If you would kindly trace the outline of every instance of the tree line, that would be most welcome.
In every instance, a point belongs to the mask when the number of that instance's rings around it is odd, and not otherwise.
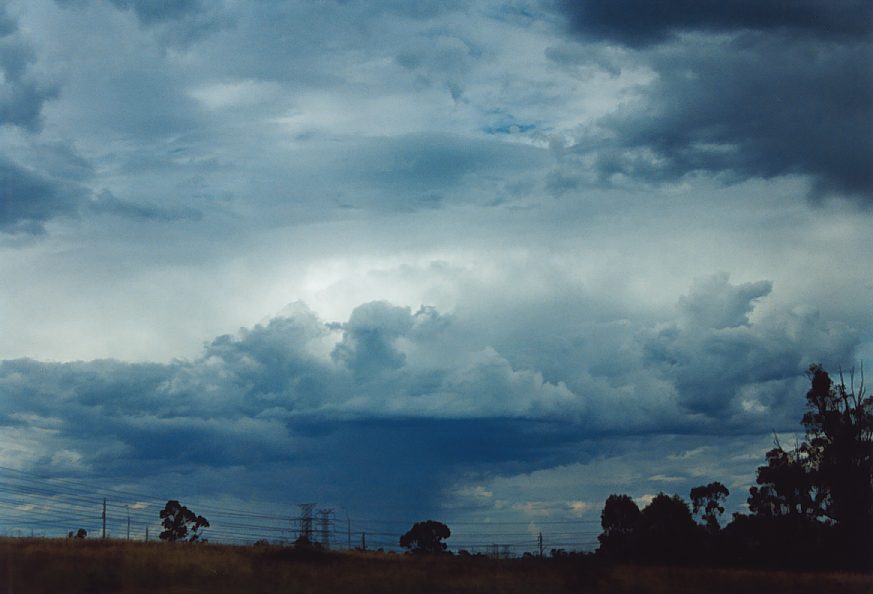
[[[630,496],[618,494],[608,496],[602,512],[598,554],[608,559],[633,562],[733,564],[780,567],[873,569],[873,396],[866,396],[862,376],[856,388],[852,372],[848,386],[842,373],[836,383],[821,365],[811,365],[807,373],[811,384],[806,396],[807,410],[801,420],[806,439],[792,449],[784,449],[776,437],[773,449],[765,454],[765,464],[757,468],[755,484],[750,489],[747,501],[749,513],[736,513],[724,528],[719,521],[730,490],[718,481],[694,488],[689,492],[691,507],[677,495],[659,494],[641,510]]]

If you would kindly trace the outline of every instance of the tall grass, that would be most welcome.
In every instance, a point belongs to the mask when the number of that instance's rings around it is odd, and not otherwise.
[[[705,592],[716,593],[818,594],[830,592],[865,593],[873,591],[869,574],[798,573],[716,569],[668,568],[629,566],[601,566],[581,558],[499,560],[442,556],[414,556],[359,552],[327,553],[300,551],[278,546],[237,547],[207,544],[199,545],[90,540],[30,539],[0,539],[0,591],[10,594],[104,592],[130,593],[163,592],[173,594],[220,593],[407,593],[568,593],[572,592],[678,594]]]

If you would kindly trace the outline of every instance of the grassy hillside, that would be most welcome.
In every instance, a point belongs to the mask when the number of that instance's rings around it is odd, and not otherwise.
[[[215,593],[413,593],[426,592],[463,593],[559,593],[572,592],[613,593],[716,593],[819,594],[832,592],[861,593],[873,592],[870,575],[825,573],[800,573],[713,569],[664,568],[627,566],[599,567],[571,559],[524,559],[499,561],[487,559],[448,557],[427,557],[365,553],[307,554],[280,547],[235,547],[215,545],[172,545],[157,543],[24,539],[0,539],[0,590],[9,594],[103,592],[141,593],[158,591],[176,594]]]

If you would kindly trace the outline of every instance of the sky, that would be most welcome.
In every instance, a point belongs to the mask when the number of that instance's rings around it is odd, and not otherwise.
[[[532,534],[553,521],[573,520],[595,531],[606,495],[625,492],[643,503],[660,491],[687,496],[691,487],[718,479],[730,488],[729,511],[741,511],[756,469],[775,439],[801,440],[807,366],[818,361],[834,372],[873,360],[873,8],[863,0],[479,1],[6,0],[0,11],[0,467],[207,505],[295,514],[298,502],[313,501],[372,523],[434,519],[521,524]]]

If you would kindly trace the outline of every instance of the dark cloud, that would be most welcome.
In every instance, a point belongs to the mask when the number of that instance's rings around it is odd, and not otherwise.
[[[58,216],[75,216],[87,193],[85,189],[75,184],[56,180],[21,166],[0,155],[0,214],[0,232],[15,233],[41,234],[45,232],[44,223]]]
[[[45,81],[30,70],[35,60],[35,55],[31,46],[20,33],[16,21],[6,13],[5,6],[0,6],[0,69],[3,79],[0,89],[0,125],[8,125],[17,126],[30,131],[38,131],[42,123],[41,116],[44,103],[58,96],[58,90],[56,86]]]
[[[636,57],[657,75],[651,83],[639,88],[638,101],[627,101],[600,122],[603,135],[583,138],[574,150],[590,159],[601,182],[611,183],[627,179],[651,183],[671,182],[696,171],[716,175],[725,182],[790,175],[807,176],[811,181],[811,197],[835,196],[849,197],[868,204],[873,198],[873,91],[873,45],[870,41],[873,16],[869,2],[709,2],[641,3],[628,1],[616,3],[579,2],[565,5],[583,36],[608,39],[633,47],[658,43]],[[554,174],[555,189],[574,181],[571,174]],[[669,35],[680,30],[688,34],[676,37]]]
[[[90,177],[91,168],[88,163],[62,147],[37,147],[36,154],[44,153],[46,158],[43,164],[70,178],[55,177],[25,167],[0,155],[0,232],[12,234],[20,233],[38,235],[45,233],[45,223],[58,217],[78,217],[82,215],[110,215],[138,221],[168,222],[182,220],[200,220],[203,212],[187,207],[165,207],[122,200],[105,190],[93,199],[89,189],[79,182]]]
[[[865,0],[836,0],[829,2],[814,0],[682,0],[667,2],[653,2],[649,0],[564,0],[562,4],[574,30],[592,38],[613,41],[635,47],[640,47],[664,41],[675,33],[687,31],[776,30],[787,30],[829,38],[849,37],[866,38],[873,30],[873,7]]]
[[[783,39],[754,37],[722,43],[702,44],[695,48],[673,48],[657,52],[652,61],[660,76],[647,90],[644,104],[622,108],[601,122],[616,135],[615,141],[597,153],[596,166],[604,180],[619,174],[630,178],[657,182],[675,180],[690,172],[701,171],[725,175],[728,180],[796,174],[811,176],[815,195],[834,193],[873,200],[873,106],[873,77],[867,67],[873,57],[870,45],[831,46],[820,51]]]

